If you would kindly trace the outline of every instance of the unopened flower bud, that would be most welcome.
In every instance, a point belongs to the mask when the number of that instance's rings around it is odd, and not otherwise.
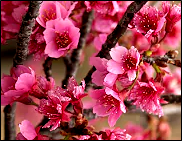
[[[160,67],[167,67],[167,62],[159,60],[156,60],[155,63]]]
[[[166,54],[169,58],[173,59],[177,57],[178,53],[178,51],[176,50],[171,50],[166,53]]]

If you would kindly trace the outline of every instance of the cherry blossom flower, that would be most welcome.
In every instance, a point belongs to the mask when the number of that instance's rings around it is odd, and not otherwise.
[[[87,10],[89,11],[93,9],[97,12],[102,14],[106,14],[113,15],[117,12],[119,11],[119,6],[117,2],[118,1],[86,1],[83,3],[87,6]]]
[[[103,140],[130,140],[131,138],[132,137],[128,134],[127,134],[125,129],[120,129],[118,126],[117,128],[111,129],[105,129],[105,132],[101,131]]]
[[[16,2],[10,1],[1,1],[1,43],[5,44],[7,39],[11,39],[16,38],[16,36],[19,31],[22,20],[22,16],[25,14],[28,9],[28,6],[29,2],[27,1],[20,1],[18,5],[17,6]]]
[[[54,20],[58,18],[62,18],[64,19],[68,17],[74,8],[77,2],[72,3],[71,1],[62,1],[64,2],[58,1],[43,1],[43,3],[42,3],[40,8],[39,11],[40,14],[39,15],[36,19],[36,20],[42,27],[46,28],[46,22],[52,20]]]
[[[2,88],[1,95],[1,104],[4,105],[10,104],[14,102],[14,101],[18,101],[25,102],[25,104],[28,97],[28,92],[31,91],[32,88],[36,82],[35,76],[35,72],[30,68],[26,67],[22,65],[18,65],[16,68],[14,67],[13,66],[10,72],[11,75],[3,75],[3,76],[1,80],[1,90]]]
[[[94,71],[91,77],[92,77],[92,82],[99,86],[103,86],[104,85],[110,87],[112,87],[114,84],[116,80],[118,75],[116,74],[111,73],[107,71],[107,64],[108,60],[104,58],[94,57],[90,57],[90,65],[91,65],[95,66],[96,70],[97,71]]]
[[[46,43],[45,54],[48,54],[49,57],[58,58],[62,56],[64,56],[71,50],[77,48],[77,46],[79,39],[80,34],[79,32],[79,28],[76,28],[70,20],[68,19],[62,20],[64,19],[54,19],[56,20],[51,20],[46,23],[46,29],[44,32],[44,36]]]
[[[107,34],[99,34],[98,37],[95,37],[93,43],[95,48],[99,51],[101,50],[102,46],[102,44],[104,44],[107,38]]]
[[[125,47],[121,46],[116,46],[116,47],[111,49],[110,54],[110,55],[112,58],[107,63],[107,70],[112,73],[115,74],[123,74],[127,73],[128,77],[130,81],[134,80],[136,76],[136,71],[137,71],[140,58],[140,55],[135,47],[133,45],[128,51]]]
[[[49,138],[45,135],[41,135],[39,132],[40,128],[41,128],[40,126],[35,128],[34,130],[34,127],[31,122],[27,120],[23,120],[19,125],[20,131],[21,132],[17,134],[16,140],[49,140]]]
[[[69,101],[73,106],[74,111],[77,113],[81,113],[83,108],[83,103],[82,105],[81,99],[86,96],[88,95],[84,92],[85,88],[85,81],[82,81],[82,85],[78,85],[74,77],[70,77],[68,81],[67,89],[64,89],[58,86],[54,89],[54,93],[58,93],[62,95],[62,96],[69,97],[70,99],[70,101]]]
[[[90,135],[82,135],[77,139],[80,140],[103,140],[102,137],[102,135],[92,134]]]
[[[170,48],[176,49],[178,46],[179,48],[179,46],[181,39],[181,20],[177,22],[173,27],[171,31],[171,32],[168,33],[164,40],[164,43],[170,46]]]
[[[171,32],[173,27],[181,18],[181,4],[180,2],[177,6],[176,4],[170,5],[170,1],[164,1],[166,2],[162,2],[162,7],[164,16],[166,14],[167,14],[165,18],[166,18],[166,24],[165,31],[167,32]]]
[[[142,110],[147,112],[151,114],[152,113],[156,115],[159,115],[159,117],[163,115],[163,111],[161,106],[160,104],[160,100],[161,102],[160,96],[164,90],[160,83],[156,82],[155,83],[153,79],[151,79],[147,82],[141,82],[137,81],[137,82],[133,88],[130,92],[128,96],[128,100],[132,100],[134,101],[133,104],[142,109]]]
[[[135,26],[136,30],[140,33],[141,33],[147,37],[145,38],[149,38],[152,34],[153,35],[155,36],[162,28],[166,19],[165,18],[166,15],[161,16],[160,10],[159,12],[158,9],[154,7],[150,6],[146,6],[144,5],[140,11],[136,13],[133,19],[133,23]]]
[[[57,129],[60,125],[61,122],[68,122],[70,119],[71,114],[66,111],[66,108],[69,103],[69,102],[71,99],[71,98],[63,96],[59,93],[57,93],[53,90],[49,90],[51,91],[48,91],[48,100],[44,99],[42,99],[40,100],[40,104],[37,110],[40,113],[45,115],[50,120],[41,128],[50,128],[48,127],[52,126],[50,130],[51,131]]]
[[[91,99],[92,98],[96,100],[96,103],[93,108],[93,112],[100,116],[104,117],[105,116],[109,116],[108,119],[109,126],[112,127],[115,125],[117,120],[118,120],[122,113],[125,113],[126,111],[125,104],[124,106],[123,100],[121,100],[117,92],[114,91],[109,88],[107,88],[106,91],[106,93],[104,89],[95,90],[91,91],[90,92]]]

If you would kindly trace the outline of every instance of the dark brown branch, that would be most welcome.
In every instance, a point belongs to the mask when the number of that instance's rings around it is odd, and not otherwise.
[[[25,61],[27,57],[28,53],[28,45],[30,38],[31,32],[32,34],[32,29],[35,23],[35,19],[38,15],[39,8],[41,3],[41,1],[30,1],[30,3],[28,11],[24,17],[23,16],[22,26],[21,24],[20,30],[18,34],[17,43],[16,53],[13,60],[13,66],[16,67],[16,65],[22,65],[23,63],[23,61]]]
[[[5,131],[5,140],[15,140],[16,136],[16,128],[14,122],[15,124],[15,115],[16,107],[16,103],[13,103],[12,106],[8,105],[4,108],[5,120],[5,127],[4,125],[5,129],[4,127]]]
[[[116,27],[112,33],[107,36],[107,40],[105,42],[102,46],[102,47],[101,51],[97,54],[97,57],[105,58],[109,59],[110,57],[109,53],[110,49],[114,47],[118,41],[120,37],[124,34],[127,29],[129,23],[130,23],[134,16],[134,14],[138,12],[147,2],[148,1],[134,1],[136,2],[132,2],[128,7],[126,11]],[[92,67],[85,78],[84,79],[86,84],[86,88],[87,90],[89,86],[90,88],[91,82],[91,77],[92,73],[96,70],[94,67]]]
[[[144,56],[143,55],[142,60],[148,63],[152,64],[156,63],[159,67],[167,67],[167,64],[171,64],[177,66],[177,67],[181,67],[181,61],[179,60],[175,60],[170,58],[166,55],[162,56],[154,56],[156,57]]]
[[[82,52],[82,50],[85,45],[88,33],[90,32],[91,26],[93,19],[93,15],[94,11],[90,11],[90,12],[85,11],[83,14],[82,21],[82,25],[80,29],[80,36],[77,48],[73,50],[72,54],[70,55],[72,56],[68,56],[64,58],[64,60],[66,67],[66,74],[64,80],[62,82],[62,87],[65,88],[66,88],[68,81],[69,77],[77,75],[76,74],[78,69],[80,57]]]
[[[52,69],[52,64],[53,58],[49,57],[47,57],[43,65],[45,76],[46,74],[46,78],[49,82],[50,80],[49,76],[50,78],[52,76],[52,72],[51,67]]]
[[[23,18],[19,33],[18,32],[17,44],[16,53],[13,59],[13,67],[15,67],[18,65],[22,65],[25,60],[26,60],[28,53],[28,45],[30,38],[31,32],[32,34],[32,29],[34,25],[35,18],[37,17],[39,8],[41,1],[30,1],[28,12],[26,14]],[[14,124],[15,120],[15,115],[16,103],[13,103],[12,106],[8,105],[4,108],[5,118],[5,140],[15,140],[16,136],[16,128]]]
[[[180,103],[181,103],[181,95],[167,94],[166,95],[162,95],[161,98],[165,99],[163,100],[170,102],[167,104],[177,103],[175,104]]]

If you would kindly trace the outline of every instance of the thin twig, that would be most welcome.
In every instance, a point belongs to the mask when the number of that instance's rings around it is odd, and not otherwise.
[[[93,15],[94,11],[93,10],[89,12],[85,11],[83,14],[82,19],[82,25],[80,29],[80,36],[77,48],[73,50],[72,54],[70,55],[72,56],[68,56],[64,57],[64,61],[66,66],[66,74],[64,80],[62,82],[62,87],[65,88],[66,88],[68,81],[68,80],[71,76],[75,76],[77,72],[79,64],[80,57],[82,52],[83,47],[84,48],[86,41],[88,33],[90,32],[91,26],[93,19]]]
[[[50,78],[52,76],[52,72],[51,67],[52,69],[52,64],[53,58],[49,57],[47,57],[43,65],[44,69],[44,74],[45,72],[46,78],[49,82],[50,80],[49,76]]]
[[[110,57],[109,53],[110,49],[114,47],[118,41],[120,37],[124,34],[128,27],[129,22],[130,23],[134,16],[134,14],[138,12],[147,2],[148,1],[134,1],[136,2],[132,2],[128,7],[126,11],[116,27],[112,33],[107,36],[107,39],[103,45],[101,50],[96,56],[101,58],[105,58],[109,59]],[[96,70],[95,67],[92,67],[85,78],[84,78],[86,85],[86,89],[88,89],[91,85],[91,77],[92,73]]]
[[[38,15],[38,13],[41,1],[30,1],[28,12],[26,14],[23,18],[19,33],[18,32],[17,44],[16,53],[13,59],[13,67],[15,67],[18,65],[22,65],[25,60],[27,59],[28,51],[28,45],[30,38],[31,32],[32,34],[32,29],[35,23],[34,24],[35,19]],[[16,132],[15,121],[15,115],[16,103],[13,103],[12,106],[8,105],[4,108],[5,118],[5,140],[15,140],[16,136]]]
[[[163,98],[166,102],[167,100],[168,104],[177,103],[175,104],[180,103],[181,103],[181,95],[167,94],[166,95],[162,95],[161,98]],[[165,103],[165,105],[166,105],[166,104]]]

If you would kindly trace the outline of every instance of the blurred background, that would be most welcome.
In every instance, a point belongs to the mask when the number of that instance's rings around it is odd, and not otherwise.
[[[166,115],[170,125],[171,126],[172,134],[170,138],[172,140],[180,140],[181,138],[181,103],[180,105],[170,104],[172,105],[163,106],[165,115]],[[17,134],[19,131],[18,123],[25,119],[30,120],[34,125],[35,126],[39,123],[43,116],[34,111],[36,110],[34,106],[29,106],[18,103],[17,102],[16,116],[16,120]],[[4,74],[9,74],[9,71],[12,66],[12,63],[13,57],[15,53],[16,44],[16,40],[9,40],[6,45],[1,45],[1,77],[3,73]],[[124,128],[128,122],[132,122],[142,126],[145,128],[147,126],[147,122],[146,117],[143,113],[126,113],[121,116],[117,123],[115,127],[120,126],[118,127]],[[84,61],[83,63],[78,70],[76,78],[79,83],[86,75],[88,71],[91,67],[89,64],[89,58],[95,51],[93,47],[88,47],[84,49],[85,56],[84,54]],[[59,60],[55,60],[53,61],[52,72],[53,77],[56,81],[56,85],[61,85],[61,81],[63,80],[65,71],[65,67],[62,59],[60,58]],[[30,67],[34,69],[37,75],[43,75],[44,77],[43,66],[42,68],[43,61],[41,60],[36,62],[32,60],[30,56],[29,58],[25,63],[25,65],[29,65]],[[107,121],[107,117],[105,118],[100,119],[100,121],[95,123],[94,127],[98,130],[102,129],[106,127],[109,127]],[[1,140],[5,139],[4,138],[4,119],[3,106],[1,106]],[[178,48],[179,52],[178,58],[182,57],[181,56],[181,47]]]

